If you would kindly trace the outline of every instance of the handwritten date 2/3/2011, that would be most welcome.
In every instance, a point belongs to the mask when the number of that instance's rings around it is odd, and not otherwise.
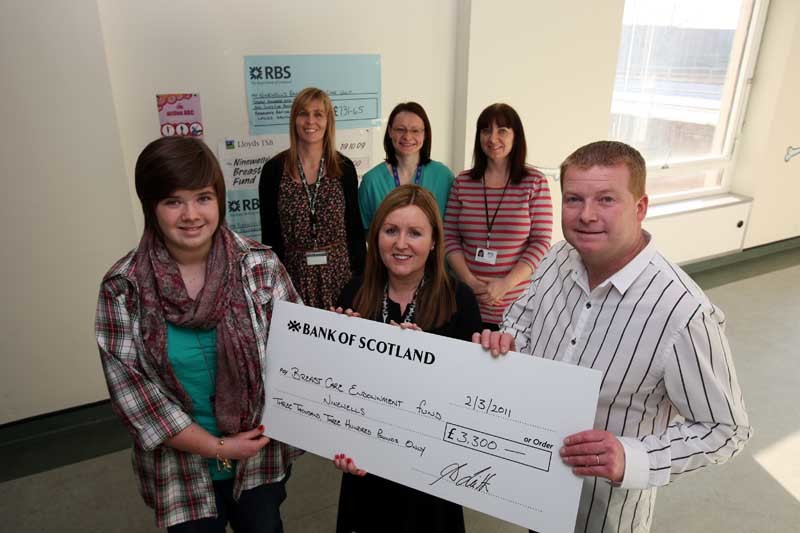
[[[492,467],[489,466],[470,474],[462,475],[462,469],[467,470],[468,463],[459,464],[458,462],[449,464],[442,469],[438,478],[429,484],[433,485],[445,478],[447,478],[457,486],[461,486],[473,489],[479,492],[489,493],[490,481],[497,475],[491,471]]]
[[[485,398],[478,395],[465,395],[464,405],[474,410],[480,411],[489,414],[494,414],[511,418],[511,409],[505,407],[496,403],[493,398]]]

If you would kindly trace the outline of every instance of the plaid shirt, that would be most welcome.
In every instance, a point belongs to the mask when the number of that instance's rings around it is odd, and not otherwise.
[[[155,509],[157,527],[166,527],[187,521],[216,516],[216,505],[207,460],[199,455],[183,452],[162,444],[192,424],[193,420],[174,392],[166,387],[153,362],[146,357],[140,324],[139,296],[134,273],[135,249],[117,262],[104,277],[100,289],[95,326],[101,360],[114,409],[121,418],[133,438],[132,461],[144,502]],[[257,344],[261,369],[265,368],[266,347],[273,300],[283,300],[302,303],[287,273],[273,251],[259,244],[236,235],[237,242],[244,253],[241,261],[242,277]],[[237,499],[242,491],[283,479],[291,462],[301,451],[273,440],[254,457],[237,462],[234,495]],[[252,422],[254,428],[261,420],[263,401]]]

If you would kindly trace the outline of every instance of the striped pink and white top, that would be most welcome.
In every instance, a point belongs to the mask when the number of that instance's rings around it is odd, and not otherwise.
[[[519,261],[525,261],[534,270],[549,248],[552,234],[553,214],[551,197],[546,177],[532,167],[527,167],[527,173],[518,184],[509,183],[504,196],[502,187],[486,187],[486,197],[482,180],[472,179],[465,171],[456,177],[451,189],[444,219],[444,227],[446,254],[462,251],[468,267],[473,274],[486,277],[502,277],[508,274]],[[526,279],[507,293],[499,305],[479,304],[483,322],[501,324],[504,310],[526,290],[531,280]],[[489,221],[503,198],[493,225],[490,248],[498,252],[495,265],[480,263],[475,260],[477,249],[486,247],[488,228],[485,201],[488,202]]]

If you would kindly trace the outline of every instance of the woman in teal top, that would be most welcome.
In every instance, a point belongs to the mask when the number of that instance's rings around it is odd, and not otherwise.
[[[364,175],[358,192],[361,217],[365,231],[369,229],[375,211],[386,195],[396,187],[411,183],[420,185],[433,193],[443,219],[450,188],[454,178],[453,174],[447,166],[430,158],[432,135],[430,123],[425,110],[416,102],[399,103],[390,113],[383,143],[386,155],[385,161],[372,168]]]

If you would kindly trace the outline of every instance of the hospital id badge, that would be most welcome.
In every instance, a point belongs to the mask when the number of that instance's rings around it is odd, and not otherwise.
[[[327,251],[312,251],[310,252],[306,252],[306,264],[310,266],[326,265],[328,261],[327,258]]]
[[[475,261],[478,262],[493,265],[495,265],[497,258],[497,251],[492,250],[487,248],[477,248],[475,257]]]

